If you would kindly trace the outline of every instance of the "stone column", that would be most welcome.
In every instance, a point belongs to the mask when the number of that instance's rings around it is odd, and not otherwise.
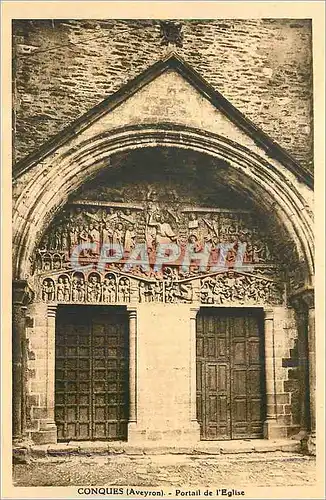
[[[196,317],[200,307],[190,307],[190,332],[189,347],[190,353],[189,360],[190,358],[189,375],[190,384],[189,399],[190,421],[190,428],[189,441],[193,441],[196,442],[200,440],[200,428],[199,424],[197,420],[197,391],[196,368]]]
[[[129,421],[128,428],[132,427],[137,421],[137,312],[136,308],[128,307],[129,317]]]
[[[191,308],[190,311],[190,416],[191,422],[197,422],[196,401],[196,318],[199,308]]]
[[[305,291],[302,295],[302,298],[308,310],[307,312],[308,316],[308,348],[309,370],[309,400],[310,406],[310,430],[307,444],[308,450],[311,454],[315,454],[316,450],[316,358],[315,319],[314,292],[313,288]]]
[[[47,341],[46,364],[46,416],[40,422],[40,429],[39,433],[33,433],[39,444],[46,443],[57,443],[57,428],[55,422],[55,417],[54,413],[55,407],[55,329],[57,305],[47,305]]]
[[[305,439],[308,433],[309,419],[309,388],[308,359],[307,316],[306,307],[302,300],[296,299],[292,299],[290,304],[294,307],[298,334],[298,351],[300,375],[299,379],[300,389],[300,430],[297,436],[298,439]]]
[[[273,310],[265,310],[264,326],[265,342],[265,370],[266,392],[266,404],[267,408],[266,415],[266,419],[264,423],[264,438],[271,439],[277,437],[276,426],[277,421],[276,414],[276,399],[275,376],[275,355],[274,348],[275,350],[274,341],[274,317]]]
[[[27,394],[26,381],[27,359],[26,322],[26,313],[27,305],[31,300],[32,296],[32,292],[25,280],[18,280],[13,281],[12,292],[12,386],[12,434],[14,445],[19,444],[26,440],[26,398]]]
[[[306,337],[305,345],[307,346],[308,370],[308,384],[309,388],[305,387],[309,394],[309,416],[308,437],[306,438],[305,428],[302,429],[303,445],[309,453],[314,455],[316,452],[316,403],[315,399],[316,389],[316,362],[315,329],[315,319],[314,296],[314,289],[310,287],[306,287],[306,288],[299,290],[291,299],[300,323],[299,327],[302,328],[302,335]],[[303,401],[305,404],[305,397]]]

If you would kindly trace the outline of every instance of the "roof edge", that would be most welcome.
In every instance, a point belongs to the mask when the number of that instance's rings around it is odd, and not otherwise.
[[[253,139],[255,143],[263,149],[270,157],[279,161],[301,181],[313,189],[313,174],[302,167],[290,154],[245,116],[218,91],[213,88],[197,71],[177,54],[171,53],[167,57],[156,62],[140,74],[125,84],[116,92],[112,94],[78,118],[54,136],[48,140],[39,148],[17,162],[13,167],[13,179],[18,178],[35,164],[42,160],[61,146],[91,125],[102,116],[112,110],[160,75],[169,69],[173,69],[186,79],[189,83],[215,107],[228,117],[237,126]]]

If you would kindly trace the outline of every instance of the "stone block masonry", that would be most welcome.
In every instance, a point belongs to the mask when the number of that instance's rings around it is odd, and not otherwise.
[[[183,21],[184,44],[173,55],[161,44],[159,20],[44,21],[14,21],[14,123],[16,160],[38,149],[39,153],[14,169],[13,258],[15,279],[13,286],[13,431],[15,447],[27,438],[39,445],[55,444],[58,439],[126,439],[142,452],[142,442],[178,446],[179,451],[207,439],[263,436],[270,441],[294,436],[296,447],[304,436],[309,451],[313,452],[315,437],[315,346],[313,278],[312,179],[307,170],[311,168],[311,28],[309,20],[247,20]],[[213,208],[202,220],[190,192],[184,195],[189,207],[181,212],[181,197],[170,186],[185,181],[184,170],[191,178],[197,167],[203,183],[192,182],[200,193],[199,209],[210,196],[220,201],[220,184],[237,197],[236,207],[243,204],[238,195],[243,193],[255,216],[267,223],[268,242],[278,240],[276,265],[269,272],[263,263],[264,234],[257,230],[258,241],[247,258],[264,266],[258,283],[255,267],[242,295],[235,273],[196,283],[193,290],[170,269],[166,281],[174,286],[159,286],[159,293],[149,286],[144,296],[138,282],[130,287],[118,267],[114,298],[109,299],[107,284],[98,277],[90,276],[87,296],[82,276],[70,283],[66,275],[61,289],[61,266],[72,275],[59,252],[69,255],[70,243],[78,240],[96,241],[95,247],[112,233],[112,241],[126,239],[131,250],[131,230],[124,227],[126,220],[136,222],[138,242],[149,241],[155,249],[163,239],[207,238],[216,249],[226,234],[240,234],[241,224],[234,228],[229,215],[220,232],[216,225],[226,207],[215,216]],[[85,313],[102,302],[104,307],[121,307],[114,314],[124,314],[129,330],[129,344],[123,340],[123,384],[113,369],[120,352],[112,339],[111,352],[93,346],[108,344],[106,326],[96,330],[98,309],[81,340],[74,333],[56,337],[56,313],[59,322],[63,308],[82,306]],[[107,205],[116,195],[104,189],[105,204],[97,203],[102,170],[128,179],[128,168],[138,169],[140,176],[151,182],[147,165],[157,165],[163,187],[172,173],[168,197],[158,195],[159,189],[141,191],[146,210],[156,207],[156,217],[133,217],[131,199],[114,201],[110,212]],[[241,335],[213,333],[215,341],[200,350],[201,330],[195,314],[206,308],[207,338],[212,334],[207,308],[238,307],[258,307],[260,311],[234,312],[232,322],[252,314],[262,326],[255,329],[246,349],[248,326],[239,326]],[[82,185],[91,190],[90,178],[97,182],[95,197],[85,210],[86,222],[80,212],[74,210],[70,225],[66,210]],[[239,384],[225,391],[233,372],[232,362],[243,370],[250,357],[250,365],[261,365]],[[289,282],[278,297],[265,300],[265,288],[275,271],[277,282]],[[58,137],[45,157],[46,141],[88,111],[87,116]],[[65,231],[52,231],[51,221],[64,206]],[[252,124],[256,124],[304,166],[295,163]],[[245,399],[232,415],[232,401],[240,395]],[[249,122],[214,90],[218,90],[253,123]],[[238,427],[223,429],[220,423],[233,421]],[[229,337],[238,346],[228,352]],[[226,408],[218,414],[219,396]],[[209,197],[200,188],[201,184],[209,186]],[[67,393],[77,394],[71,399],[57,397]],[[68,433],[61,432],[62,426],[72,424]],[[81,359],[70,366],[64,359]],[[79,405],[77,395],[88,395]],[[205,423],[217,421],[213,430]],[[226,368],[219,374],[222,358]],[[118,90],[119,95],[102,102]],[[130,86],[122,86],[139,75]],[[105,394],[116,395],[107,402]],[[64,406],[64,418],[57,417]],[[158,167],[169,164],[168,171]],[[209,390],[217,401],[212,403]]]
[[[21,159],[38,148],[47,140],[118,89],[163,56],[166,49],[160,42],[160,26],[158,20],[14,20],[13,25],[14,71],[14,124],[16,160]],[[311,131],[312,103],[311,25],[309,20],[273,19],[237,20],[212,20],[183,20],[184,47],[178,48],[178,54],[194,67],[215,89],[220,91],[236,107],[288,151],[307,169],[312,170],[312,135]]]

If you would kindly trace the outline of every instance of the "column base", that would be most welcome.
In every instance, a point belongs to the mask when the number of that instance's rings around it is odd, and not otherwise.
[[[30,448],[28,447],[13,447],[12,452],[12,463],[15,464],[26,464],[30,463]]]
[[[33,444],[34,444],[32,440],[27,437],[14,437],[12,444],[12,458],[13,464],[25,464],[30,462],[30,451]]]
[[[36,431],[31,431],[31,437],[34,443],[38,445],[45,444],[57,444],[57,428],[56,424],[52,421],[48,420],[42,420],[40,423],[40,429]]]
[[[277,421],[273,419],[265,420],[263,430],[265,440],[266,439],[277,439],[286,438],[287,436],[287,428],[288,427],[277,424]]]
[[[316,431],[311,431],[308,436],[308,437],[306,441],[306,450],[309,455],[317,456],[316,455]]]
[[[293,440],[301,441],[306,440],[308,435],[308,431],[304,429],[301,429],[299,432],[290,436]]]
[[[27,436],[21,436],[17,437],[14,436],[12,440],[12,447],[15,448],[28,448],[33,445],[33,441],[31,440],[29,436],[25,435]]]

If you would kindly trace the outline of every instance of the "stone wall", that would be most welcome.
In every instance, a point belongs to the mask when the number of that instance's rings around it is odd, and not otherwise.
[[[159,21],[153,20],[35,20],[31,21],[15,20],[13,24],[14,74],[14,123],[16,160],[21,159],[42,145],[46,140],[60,131],[78,117],[110,95],[164,55],[166,49],[161,45]],[[311,133],[312,109],[311,25],[309,20],[276,19],[250,20],[223,19],[212,21],[203,20],[183,21],[184,44],[177,52],[216,89],[220,91],[237,108],[287,150],[307,169],[312,169],[312,138]]]
[[[298,333],[294,317],[293,310],[288,309],[274,308],[275,320],[274,326],[275,342],[275,371],[277,391],[276,399],[278,424],[286,427],[287,437],[299,432],[301,423],[301,405],[300,382],[299,363],[297,345]]]
[[[28,313],[30,320],[30,326],[27,330],[28,356],[27,369],[28,367],[27,386],[26,417],[27,429],[30,436],[34,439],[40,435],[41,421],[47,418],[47,405],[46,401],[48,372],[47,361],[48,334],[47,329],[47,306],[41,303],[33,303],[28,308]]]
[[[197,383],[192,377],[195,372],[195,346],[191,347],[196,332],[191,327],[191,312],[189,306],[182,304],[175,305],[157,304],[139,304],[137,308],[136,383],[136,421],[129,429],[129,440],[136,442],[143,440],[155,441],[159,440],[188,441],[199,441],[199,425],[191,419],[192,411],[192,388]],[[53,411],[54,393],[54,350],[51,346],[54,341],[54,328],[49,327],[46,304],[36,302],[28,306],[28,383],[26,417],[28,435],[38,444],[56,441],[56,430],[47,427]],[[274,354],[274,370],[276,399],[277,437],[288,437],[298,433],[300,429],[303,399],[300,395],[300,381],[298,377],[295,350],[297,334],[292,310],[281,307],[274,307],[272,312],[274,320],[274,347],[268,346],[270,356]]]
[[[181,439],[187,442],[191,440],[199,441],[199,426],[192,428],[190,420],[191,410],[190,392],[191,382],[191,366],[194,361],[190,356],[191,333],[190,328],[190,307],[185,305],[145,304],[137,306],[138,326],[137,357],[137,424],[129,437],[135,440],[141,439],[152,440],[168,440],[177,441]]]

